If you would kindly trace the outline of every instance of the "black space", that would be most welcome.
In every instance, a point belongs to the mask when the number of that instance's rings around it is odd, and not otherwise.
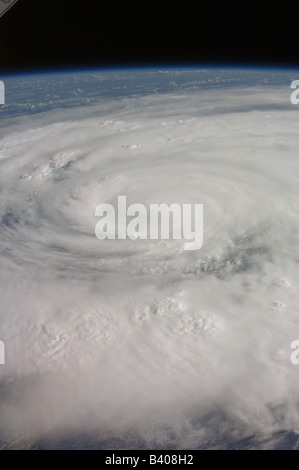
[[[290,10],[284,12],[281,7],[269,7],[264,11],[250,7],[248,3],[240,3],[238,7],[229,6],[225,3],[218,4],[213,2],[179,3],[173,2],[171,6],[165,7],[165,3],[131,2],[103,2],[99,0],[90,0],[86,2],[75,0],[54,1],[46,0],[19,0],[0,20],[0,41],[1,47],[0,72],[28,69],[61,68],[84,66],[116,66],[126,64],[178,64],[182,63],[207,64],[227,64],[238,65],[247,64],[270,65],[299,65],[299,57],[296,50],[297,30]]]

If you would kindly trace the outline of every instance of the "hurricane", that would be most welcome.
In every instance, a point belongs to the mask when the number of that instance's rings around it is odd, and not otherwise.
[[[299,444],[298,366],[292,365],[290,343],[299,338],[298,312],[299,250],[299,143],[297,107],[290,102],[292,73],[286,71],[180,70],[145,71],[91,71],[5,77],[6,104],[0,107],[0,339],[5,346],[5,364],[0,366],[0,448],[194,449],[265,448],[297,448]],[[119,239],[99,240],[95,234],[97,205],[108,203],[116,207],[118,196],[126,196],[128,204],[203,204],[203,246],[198,250],[184,251],[184,240]]]

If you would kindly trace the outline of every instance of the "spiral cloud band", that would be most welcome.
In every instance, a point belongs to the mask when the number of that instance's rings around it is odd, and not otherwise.
[[[0,442],[3,447],[53,448],[63,446],[106,448],[185,448],[277,447],[282,444],[297,447],[299,425],[299,370],[290,362],[291,342],[299,338],[298,256],[299,198],[299,117],[297,108],[290,103],[288,86],[269,85],[233,87],[127,96],[66,107],[57,105],[45,110],[6,117],[0,136],[0,287],[1,291],[0,338],[5,345],[5,365],[0,366]],[[99,240],[95,237],[96,207],[107,202],[117,208],[118,195],[126,195],[128,204],[204,204],[204,243],[199,251],[184,250],[184,240],[116,239]]]

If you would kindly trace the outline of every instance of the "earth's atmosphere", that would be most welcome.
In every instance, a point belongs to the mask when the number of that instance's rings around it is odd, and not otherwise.
[[[0,366],[0,446],[4,448],[174,449],[297,448],[299,444],[299,367],[290,362],[290,343],[299,337],[299,155],[299,108],[290,103],[290,83],[299,76],[289,70],[171,68],[76,71],[1,77],[6,86],[6,104],[0,107],[1,128],[0,133],[0,338],[5,344],[6,364]],[[184,240],[98,240],[95,235],[95,206],[105,202],[115,205],[118,195],[126,195],[129,203],[204,204],[204,244],[199,251],[184,251]]]

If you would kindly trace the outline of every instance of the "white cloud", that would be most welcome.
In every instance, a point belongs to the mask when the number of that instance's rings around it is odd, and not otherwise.
[[[2,134],[0,151],[1,323],[0,338],[6,345],[6,365],[1,367],[0,441],[27,446],[54,432],[96,431],[102,440],[118,437],[126,442],[127,433],[132,430],[149,446],[197,447],[202,445],[215,446],[221,435],[222,444],[252,435],[268,437],[278,430],[295,430],[299,427],[297,396],[299,373],[290,361],[290,342],[299,337],[297,317],[298,299],[298,133],[297,110],[289,105],[289,90],[277,87],[210,91],[190,95],[159,95],[110,101],[70,110],[63,109],[11,121]],[[184,241],[116,240],[98,241],[94,235],[96,206],[103,202],[114,203],[120,194],[126,194],[129,203],[204,203],[204,246],[200,251],[188,253],[182,249]]]

